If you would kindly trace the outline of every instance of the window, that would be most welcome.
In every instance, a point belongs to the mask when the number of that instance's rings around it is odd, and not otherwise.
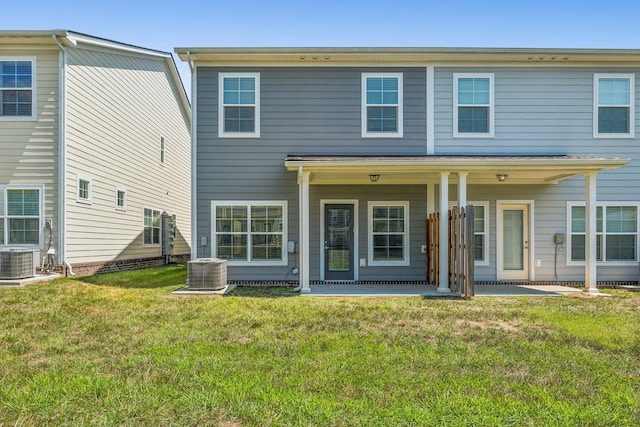
[[[220,137],[260,137],[260,110],[259,106],[260,94],[260,73],[219,73],[219,119],[218,124]]]
[[[122,210],[122,211],[126,210],[126,190],[117,187],[116,192],[116,209],[118,210]]]
[[[6,188],[0,188],[0,245],[40,245],[41,201],[41,196],[42,190],[39,188]]]
[[[160,245],[160,220],[161,216],[160,211],[155,209],[149,208],[144,208],[143,211],[144,219],[143,242],[144,245]]]
[[[494,137],[494,122],[493,105],[494,101],[493,78],[493,74],[454,74],[454,137]]]
[[[4,119],[8,118],[13,119],[31,119],[35,118],[34,106],[35,104],[35,96],[33,72],[35,67],[35,59],[31,58],[0,58],[0,118]]]
[[[634,91],[634,74],[594,74],[594,137],[634,137],[635,130],[634,119],[634,102],[635,98]]]
[[[375,73],[362,73],[362,137],[403,137],[403,77],[402,73],[379,74]]]
[[[286,265],[287,261],[285,248],[286,234],[287,203],[283,201],[273,202],[220,202],[212,204],[214,256],[228,260],[232,264],[250,263],[256,265]]]
[[[91,186],[91,178],[78,175],[77,178],[77,202],[88,204],[91,204],[92,191]]]
[[[160,163],[163,164],[164,164],[165,160],[165,141],[164,137],[161,137],[160,140]]]
[[[409,202],[369,202],[368,206],[369,228],[369,265],[390,266],[409,266]]]
[[[488,217],[489,215],[489,202],[468,201],[468,205],[474,205],[474,264],[481,266],[489,266],[489,261],[488,247],[489,223]],[[455,201],[450,203],[450,209],[458,205]]]
[[[596,255],[597,261],[606,262],[631,262],[635,263],[638,259],[638,209],[640,203],[625,203],[603,202],[596,205]],[[568,259],[572,262],[585,261],[586,220],[584,203],[569,202],[568,207],[569,240],[569,249],[570,255]]]

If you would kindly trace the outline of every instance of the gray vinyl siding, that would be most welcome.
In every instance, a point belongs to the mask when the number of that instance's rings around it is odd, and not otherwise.
[[[8,48],[0,47],[0,57],[36,57],[35,80],[37,105],[36,120],[13,120],[6,118],[0,119],[0,185],[44,185],[44,209],[43,226],[45,219],[53,219],[54,231],[59,230],[58,213],[58,171],[59,111],[59,58],[57,49],[35,49],[31,48],[17,49],[14,45]],[[42,232],[42,249],[47,250],[49,237]],[[55,231],[51,247],[56,248],[58,240]]]
[[[295,172],[285,171],[284,160],[287,154],[378,155],[427,154],[425,67],[405,68],[312,67],[306,68],[217,68],[199,66],[198,70],[197,177],[198,236],[208,236],[208,247],[198,249],[200,257],[211,255],[211,200],[287,200],[289,213],[287,239],[298,241],[298,189]],[[598,201],[639,201],[640,147],[638,139],[593,138],[593,73],[635,73],[635,134],[640,136],[640,68],[617,68],[532,66],[528,67],[436,67],[434,101],[435,155],[574,155],[632,158],[628,165],[618,170],[601,172],[598,176]],[[530,266],[537,280],[582,280],[585,267],[567,265],[567,247],[570,243],[567,231],[567,201],[584,201],[584,178],[573,178],[554,185],[468,185],[467,200],[489,201],[489,266],[476,266],[476,279],[496,280],[496,207],[499,200],[533,200],[534,257],[541,260],[541,267]],[[321,199],[357,199],[359,204],[359,258],[367,257],[367,200],[409,200],[411,215],[411,265],[407,267],[360,267],[360,279],[424,280],[425,255],[420,253],[420,245],[425,244],[426,186],[326,186],[312,185],[310,191],[310,280],[318,280],[320,269],[319,219]],[[261,138],[218,138],[218,72],[261,72]],[[404,80],[404,138],[361,138],[361,76],[362,72],[402,72]],[[495,138],[453,138],[453,73],[494,73],[495,99]],[[296,255],[289,255],[289,265],[278,267],[229,267],[229,277],[235,279],[282,280],[296,263]],[[598,280],[638,280],[638,263],[626,266],[598,265]],[[566,234],[568,242],[556,254],[553,235]],[[455,200],[455,185],[450,186],[450,200]]]
[[[145,246],[142,239],[143,227],[143,211],[145,207],[177,215],[177,237],[173,254],[190,254],[190,140],[188,116],[179,100],[178,90],[163,58],[132,54],[106,49],[92,49],[79,47],[68,50],[67,89],[67,174],[66,178],[67,210],[67,258],[72,263],[106,261],[161,256],[161,246]],[[89,177],[92,181],[92,205],[77,202],[77,175]],[[126,211],[116,210],[116,188],[126,189]],[[166,140],[166,159],[164,165],[160,163],[160,137]]]

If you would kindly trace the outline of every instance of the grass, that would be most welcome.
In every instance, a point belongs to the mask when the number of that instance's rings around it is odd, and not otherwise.
[[[303,425],[387,426],[392,425],[565,426],[639,425],[640,419],[640,294],[609,290],[610,298],[477,298],[469,301],[408,298],[302,298],[277,289],[237,288],[230,297],[173,296],[170,292],[184,285],[186,273],[182,266],[55,281],[18,288],[0,288],[0,426],[63,425],[184,425],[188,426]]]

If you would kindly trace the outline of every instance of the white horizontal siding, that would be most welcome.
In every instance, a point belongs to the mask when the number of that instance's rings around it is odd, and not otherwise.
[[[70,49],[68,76],[67,127],[67,177],[66,181],[68,236],[67,258],[73,263],[127,259],[161,255],[161,247],[142,245],[143,207],[149,207],[177,215],[178,239],[174,248],[174,254],[190,253],[190,140],[188,119],[181,106],[174,83],[163,59],[124,54],[106,50]],[[78,174],[92,178],[92,205],[76,202],[76,178]],[[126,189],[126,211],[117,210],[115,204],[116,188]],[[166,150],[165,165],[160,164],[160,137],[165,138]]]

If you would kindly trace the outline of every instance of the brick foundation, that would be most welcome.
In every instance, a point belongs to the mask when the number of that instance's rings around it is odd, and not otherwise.
[[[97,274],[101,274],[125,271],[156,267],[160,267],[166,265],[164,256],[158,256],[160,257],[142,258],[101,262],[77,263],[72,264],[72,268],[75,276],[87,276]],[[190,254],[171,256],[171,262],[187,262],[190,258]],[[60,266],[64,275],[69,277],[69,272],[66,266]]]

